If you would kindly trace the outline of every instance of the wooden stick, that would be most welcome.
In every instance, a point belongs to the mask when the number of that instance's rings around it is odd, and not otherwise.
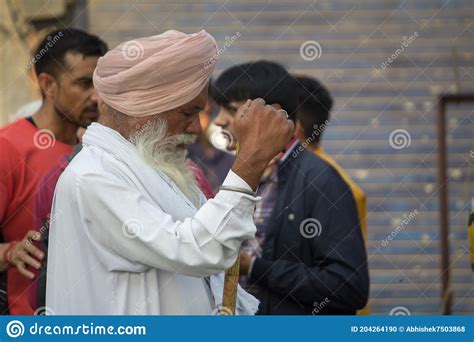
[[[236,306],[237,298],[237,293],[239,276],[240,260],[239,255],[234,264],[230,268],[226,270],[224,284],[223,302],[222,305],[223,306],[220,311],[222,315],[235,315]]]
[[[239,276],[240,264],[240,251],[234,264],[230,268],[226,270],[224,284],[224,288],[222,307],[220,311],[222,315],[235,315],[237,298],[237,293]],[[240,147],[239,141],[236,144],[236,150],[238,154]]]

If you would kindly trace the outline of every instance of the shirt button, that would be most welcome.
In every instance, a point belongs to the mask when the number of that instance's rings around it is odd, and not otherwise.
[[[293,221],[295,219],[295,215],[292,213],[291,212],[288,216],[288,220]]]

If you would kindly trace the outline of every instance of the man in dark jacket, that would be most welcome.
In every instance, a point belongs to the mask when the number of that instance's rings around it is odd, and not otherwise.
[[[295,137],[285,151],[273,160],[262,178],[258,192],[263,199],[257,206],[255,214],[257,232],[256,241],[249,241],[244,245],[240,260],[244,287],[255,295],[261,302],[259,313],[264,315],[291,314],[305,315],[310,314],[353,314],[367,303],[369,284],[366,253],[361,233],[357,211],[351,191],[335,169],[320,158],[302,148]],[[216,82],[213,91],[213,97],[221,109],[214,123],[222,127],[226,136],[232,137],[233,122],[237,107],[248,99],[263,98],[266,103],[285,109],[293,120],[297,110],[297,97],[293,96],[298,82],[280,65],[272,62],[261,61],[236,66],[223,72]],[[229,149],[235,149],[238,143],[230,139]]]

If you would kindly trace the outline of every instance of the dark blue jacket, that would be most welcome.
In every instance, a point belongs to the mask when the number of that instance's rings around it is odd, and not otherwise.
[[[369,282],[366,252],[361,232],[356,206],[351,191],[335,169],[317,156],[297,145],[293,152],[278,168],[278,188],[277,198],[270,223],[267,229],[261,258],[255,260],[250,278],[250,282],[257,287],[257,297],[261,302],[259,313],[264,315],[289,314],[305,315],[312,314],[355,314],[356,310],[365,306],[368,298]]]

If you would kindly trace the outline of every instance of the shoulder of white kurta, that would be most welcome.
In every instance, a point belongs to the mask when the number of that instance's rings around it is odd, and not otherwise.
[[[105,179],[114,179],[127,182],[130,177],[130,170],[122,161],[118,160],[111,155],[98,148],[88,146],[83,148],[79,154],[73,159],[67,169],[74,173],[79,181],[85,181],[87,184],[87,178],[93,176],[96,180],[102,177]]]

